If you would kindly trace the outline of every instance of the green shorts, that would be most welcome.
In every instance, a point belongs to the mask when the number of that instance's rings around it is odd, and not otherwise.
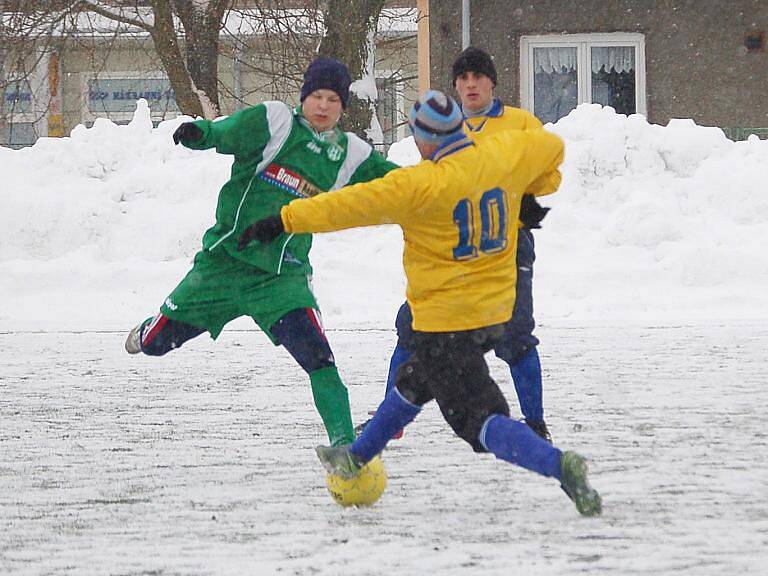
[[[212,338],[216,339],[227,323],[241,316],[250,316],[275,344],[276,339],[269,329],[286,314],[295,309],[309,307],[317,310],[318,306],[311,287],[311,280],[305,269],[286,268],[278,275],[271,274],[232,257],[223,249],[213,252],[202,250],[195,255],[193,267],[161,306],[161,313],[168,318],[187,323],[210,332]]]

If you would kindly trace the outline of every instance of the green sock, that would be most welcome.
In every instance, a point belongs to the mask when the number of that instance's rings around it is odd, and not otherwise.
[[[336,366],[329,366],[315,371],[310,374],[311,386],[315,405],[324,423],[331,445],[336,446],[353,442],[355,438],[351,416],[348,392],[341,380]]]

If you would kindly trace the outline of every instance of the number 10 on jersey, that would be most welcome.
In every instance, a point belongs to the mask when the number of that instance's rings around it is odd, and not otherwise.
[[[458,260],[468,260],[478,257],[479,253],[486,254],[492,254],[500,252],[506,249],[508,241],[507,236],[507,193],[500,188],[494,188],[483,193],[479,203],[481,226],[479,246],[475,245],[476,239],[474,217],[475,206],[470,199],[466,198],[460,200],[456,205],[453,212],[454,222],[459,230],[459,239],[458,244],[453,250],[453,259]]]

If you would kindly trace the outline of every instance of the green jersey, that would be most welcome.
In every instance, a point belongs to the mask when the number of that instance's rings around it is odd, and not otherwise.
[[[190,149],[215,149],[218,153],[234,155],[230,178],[220,191],[216,211],[216,223],[203,236],[203,249],[209,251],[225,250],[229,256],[273,274],[279,274],[285,262],[310,274],[309,252],[311,245],[311,234],[284,234],[269,244],[253,243],[241,252],[237,252],[237,241],[242,232],[253,222],[279,212],[281,207],[297,197],[307,197],[382,176],[397,166],[372,149],[370,145],[352,133],[345,133],[337,128],[323,133],[316,132],[302,116],[299,108],[292,110],[283,102],[269,101],[243,110],[219,121],[199,120],[194,123],[203,131],[203,137],[195,142],[181,142]]]

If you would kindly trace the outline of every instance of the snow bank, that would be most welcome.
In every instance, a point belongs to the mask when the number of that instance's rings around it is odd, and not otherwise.
[[[765,318],[768,310],[768,262],[763,247],[768,239],[768,143],[755,138],[734,144],[719,129],[696,126],[691,120],[674,120],[665,127],[648,124],[642,115],[624,116],[597,105],[583,105],[549,129],[566,139],[566,157],[562,189],[542,202],[554,208],[537,234],[536,297],[537,320],[544,323],[613,324],[627,323],[662,324]],[[17,151],[0,148],[0,225],[4,231],[0,252],[0,322],[4,329],[122,329],[153,312],[184,274],[206,228],[212,224],[218,190],[227,178],[231,159],[212,151],[194,152],[172,144],[171,133],[184,118],[165,122],[153,130],[146,104],[140,101],[132,123],[121,127],[100,119],[90,130],[79,125],[67,139],[40,139],[35,146]],[[316,289],[329,327],[389,327],[405,290],[400,262],[402,239],[398,227],[380,227],[316,236],[313,257]],[[391,146],[390,159],[404,165],[419,161],[412,137]]]

